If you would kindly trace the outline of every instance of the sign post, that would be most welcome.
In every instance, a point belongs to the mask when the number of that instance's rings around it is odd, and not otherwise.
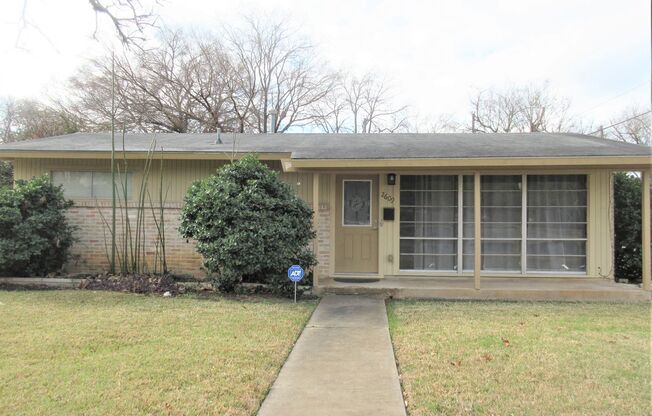
[[[296,303],[297,289],[297,282],[299,282],[303,278],[305,273],[303,268],[299,265],[293,265],[288,268],[288,277],[293,283],[294,281],[294,303]]]

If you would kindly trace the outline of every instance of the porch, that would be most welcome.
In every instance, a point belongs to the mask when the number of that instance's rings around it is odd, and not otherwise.
[[[396,298],[422,298],[496,300],[557,301],[602,301],[625,302],[649,302],[652,298],[652,292],[643,289],[638,285],[619,283],[606,279],[582,278],[525,278],[521,277],[507,278],[498,277],[484,278],[480,289],[475,289],[474,277],[436,278],[415,278],[387,276],[381,279],[367,280],[323,278],[319,279],[319,287],[314,290],[318,293],[349,294],[365,294]]]

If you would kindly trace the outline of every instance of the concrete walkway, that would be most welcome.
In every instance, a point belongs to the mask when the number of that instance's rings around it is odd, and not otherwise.
[[[389,334],[384,300],[380,298],[340,295],[331,295],[323,298],[297,342],[259,411],[258,416],[315,416],[326,415],[330,416],[349,415],[402,416],[406,414]]]

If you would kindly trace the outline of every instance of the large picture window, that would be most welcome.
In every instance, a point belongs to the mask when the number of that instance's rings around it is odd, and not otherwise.
[[[527,271],[582,272],[586,270],[587,207],[587,183],[585,175],[529,175],[527,179]]]
[[[400,268],[407,270],[455,270],[457,266],[458,234],[458,176],[450,176],[402,175],[401,179],[400,200]]]
[[[110,172],[95,172],[89,171],[83,172],[61,171],[56,171],[51,173],[51,179],[53,184],[58,185],[63,185],[64,195],[68,198],[83,198],[110,199],[112,196],[112,181]],[[122,197],[124,193],[120,179],[117,174],[116,176],[117,193],[118,191]],[[129,196],[130,192],[132,173],[127,173],[127,195]]]
[[[481,192],[482,270],[490,272],[584,272],[586,268],[587,175],[481,175]],[[474,178],[470,175],[402,175],[400,179],[400,270],[415,270],[455,271],[462,265],[462,271],[472,271],[474,266]]]

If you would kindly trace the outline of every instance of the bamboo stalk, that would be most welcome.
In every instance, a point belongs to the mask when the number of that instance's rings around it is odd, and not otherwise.
[[[115,171],[115,55],[112,51],[112,106],[111,129],[111,139],[112,143],[111,158],[112,197],[112,213],[111,236],[111,247],[110,270],[111,274],[115,274],[116,246],[116,194]]]

